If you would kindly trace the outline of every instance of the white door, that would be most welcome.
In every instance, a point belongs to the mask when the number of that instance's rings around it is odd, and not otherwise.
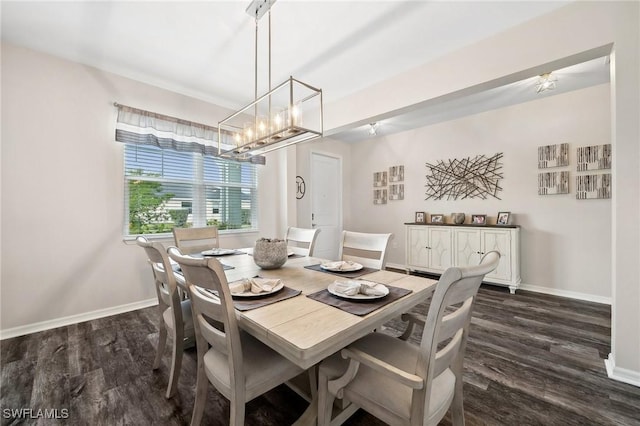
[[[310,185],[311,195],[312,227],[320,229],[314,251],[314,257],[329,259],[337,259],[342,228],[342,206],[341,202],[342,196],[342,175],[340,158],[318,153],[311,153],[311,180]]]

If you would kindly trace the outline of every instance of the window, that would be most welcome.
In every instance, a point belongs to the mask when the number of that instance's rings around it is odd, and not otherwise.
[[[222,231],[242,229],[257,230],[257,180],[256,165],[249,163],[241,163],[195,152],[187,152],[164,149],[151,145],[132,144],[126,143],[124,151],[125,197],[125,236],[133,236],[141,234],[159,234],[170,233],[174,227],[183,227],[215,225]]]

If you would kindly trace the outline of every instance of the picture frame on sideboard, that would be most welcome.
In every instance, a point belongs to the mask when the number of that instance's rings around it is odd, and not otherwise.
[[[426,214],[423,212],[416,212],[415,215],[415,223],[426,223]]]
[[[430,222],[434,224],[444,224],[444,215],[442,214],[432,214],[430,217]]]
[[[510,216],[510,212],[499,212],[497,217],[496,224],[500,226],[504,226],[509,224]]]
[[[482,214],[472,214],[471,219],[471,224],[476,225],[486,225],[486,215]]]

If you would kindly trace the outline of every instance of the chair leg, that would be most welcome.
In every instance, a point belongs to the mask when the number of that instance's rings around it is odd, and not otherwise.
[[[318,378],[318,426],[326,426],[330,425],[333,408],[333,404],[335,396],[330,393],[328,389],[328,377],[320,371]]]
[[[454,395],[450,408],[451,412],[452,420],[452,425],[457,426],[464,426],[465,424],[464,416],[463,399],[463,384],[462,377],[458,377],[456,381]]]
[[[230,401],[230,426],[244,426],[245,414],[245,405],[244,398],[241,400],[237,397]]]
[[[158,343],[157,348],[157,353],[154,361],[153,368],[154,370],[159,368],[163,353],[166,345],[167,337],[167,331],[166,327],[164,323],[161,318],[161,322],[159,327],[160,331]]]
[[[191,426],[200,426],[203,416],[207,395],[209,381],[204,370],[203,359],[198,359],[197,375],[196,392],[191,422]]]
[[[173,332],[172,359],[168,385],[166,393],[166,398],[171,398],[176,392],[181,369],[182,357],[183,357],[184,337],[184,331],[182,327],[177,327]]]

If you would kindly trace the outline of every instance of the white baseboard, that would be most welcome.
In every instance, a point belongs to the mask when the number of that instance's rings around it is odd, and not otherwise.
[[[640,372],[638,372],[615,366],[615,360],[614,356],[611,352],[605,362],[604,360],[608,377],[615,380],[639,387],[640,387]]]
[[[598,296],[584,293],[570,291],[539,286],[521,283],[518,287],[518,290],[523,290],[540,293],[547,294],[590,302],[600,303],[610,305],[612,304],[612,299],[609,297]]]
[[[574,299],[584,301],[599,303],[611,305],[613,300],[609,297],[598,296],[584,293],[569,291],[534,285],[520,283],[517,288],[517,290],[522,290],[551,295]],[[387,263],[386,265],[391,268],[406,270],[406,265],[400,264]],[[486,283],[490,285],[505,286],[507,285],[502,284]]]
[[[4,330],[0,330],[0,340],[16,337],[60,327],[114,315],[153,306],[158,304],[157,298],[153,298],[136,302],[79,314],[31,324],[12,328]]]

